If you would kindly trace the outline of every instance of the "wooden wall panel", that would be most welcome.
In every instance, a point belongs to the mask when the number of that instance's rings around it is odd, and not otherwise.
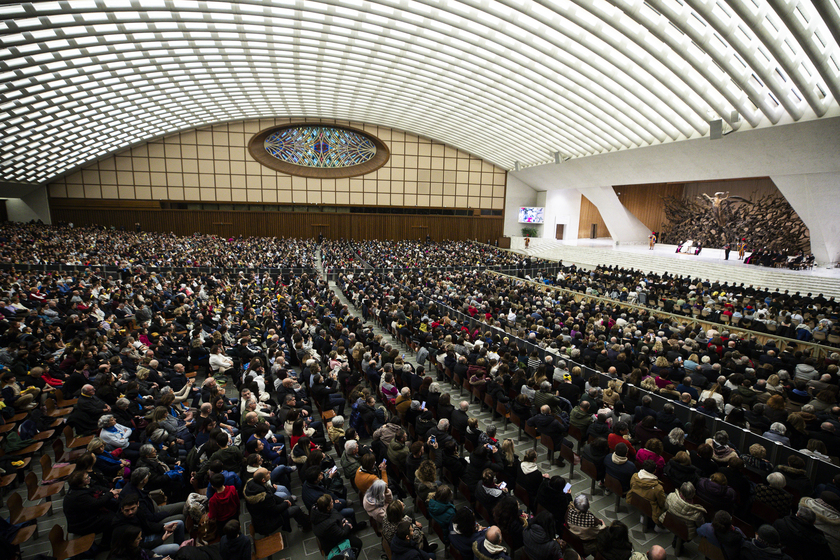
[[[663,183],[659,184],[613,186],[614,191],[619,195],[619,199],[626,209],[645,225],[649,230],[661,232],[666,221],[664,204],[661,198],[670,196],[681,197],[685,186],[681,183]]]
[[[77,225],[100,225],[133,231],[137,222],[143,231],[172,232],[178,235],[191,235],[198,232],[229,237],[238,236],[297,237],[314,238],[322,231],[328,239],[387,239],[391,240],[424,239],[428,233],[434,241],[475,239],[484,242],[500,238],[503,230],[503,217],[334,213],[324,212],[265,212],[149,209],[140,204],[132,208],[130,201],[122,201],[110,208],[101,205],[91,205],[91,201],[76,201],[75,207],[66,200],[56,204],[51,200],[52,222],[72,222]]]
[[[591,224],[598,224],[597,237],[609,237],[610,233],[597,207],[582,195],[581,202],[578,239],[589,239],[591,235]]]

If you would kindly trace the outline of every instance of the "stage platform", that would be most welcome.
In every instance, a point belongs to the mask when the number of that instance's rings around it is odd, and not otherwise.
[[[525,250],[523,238],[514,238],[511,246],[514,251],[549,260],[562,260],[564,264],[574,264],[587,269],[600,265],[616,265],[658,274],[688,275],[696,278],[739,283],[784,291],[819,294],[840,299],[840,268],[815,268],[798,271],[747,265],[738,259],[737,251],[731,251],[729,260],[725,260],[723,249],[703,249],[699,255],[676,254],[676,245],[659,244],[651,251],[647,245],[615,245],[611,239],[581,240],[569,242],[546,239],[532,239],[529,248]]]

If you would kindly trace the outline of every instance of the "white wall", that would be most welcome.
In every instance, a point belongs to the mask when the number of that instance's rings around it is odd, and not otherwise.
[[[840,174],[840,118],[825,118],[806,122],[732,133],[718,140],[702,138],[573,159],[560,164],[548,164],[508,173],[508,183],[512,175],[537,190],[580,189],[610,186],[670,182],[685,182],[770,176],[810,229],[812,249],[819,263],[835,262],[839,258],[834,223],[829,210],[837,208],[840,187],[835,177]],[[612,231],[615,216],[602,210],[602,217]]]
[[[840,261],[840,223],[837,219],[838,199],[840,192],[840,173],[816,173],[800,175],[774,176],[773,181],[806,225],[809,225],[812,251],[820,263]],[[814,238],[822,240],[820,247],[815,247]],[[817,251],[824,252],[823,256]]]
[[[504,236],[513,237],[522,235],[521,230],[524,224],[518,224],[518,215],[520,207],[531,207],[539,205],[537,201],[538,196],[538,192],[526,183],[508,173],[507,180],[505,204]],[[545,229],[541,226],[536,226],[538,230]]]
[[[544,231],[544,237],[550,239],[555,238],[557,224],[564,224],[564,241],[572,241],[578,239],[578,233],[580,216],[581,194],[577,189],[557,189],[546,192],[546,221]]]
[[[40,220],[47,224],[51,223],[48,199],[46,187],[42,187],[20,198],[10,198],[6,200],[7,213],[9,221],[16,222],[28,222],[32,220]]]

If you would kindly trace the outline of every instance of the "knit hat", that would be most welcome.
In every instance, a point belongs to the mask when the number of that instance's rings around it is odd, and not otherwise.
[[[836,510],[840,511],[840,496],[832,492],[825,491],[820,494],[820,499],[828,505]]]
[[[777,531],[773,526],[765,524],[758,528],[756,534],[758,538],[769,546],[775,548],[779,548],[780,544],[780,537]]]

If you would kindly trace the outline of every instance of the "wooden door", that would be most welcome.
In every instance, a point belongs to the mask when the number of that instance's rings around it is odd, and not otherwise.
[[[564,231],[565,225],[563,224],[557,224],[556,227],[556,240],[560,240],[564,239]]]

